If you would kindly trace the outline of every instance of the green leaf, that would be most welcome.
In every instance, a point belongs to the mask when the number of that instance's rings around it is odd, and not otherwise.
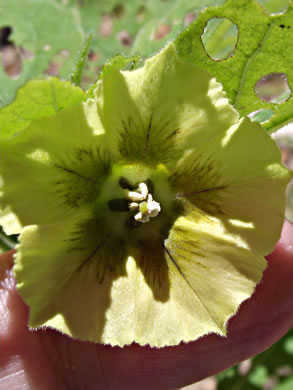
[[[9,38],[21,53],[25,52],[30,55],[23,55],[20,57],[22,62],[22,69],[18,77],[12,78],[7,75],[2,67],[0,67],[0,83],[1,87],[0,96],[0,106],[4,106],[13,100],[16,90],[28,80],[43,73],[50,66],[60,67],[58,74],[62,77],[69,75],[73,66],[75,55],[78,51],[83,39],[83,35],[76,12],[67,8],[63,4],[58,4],[51,0],[25,0],[21,1],[21,11],[19,0],[2,0],[0,12],[0,28],[9,26],[12,30],[12,34]]]
[[[137,64],[140,59],[140,55],[129,57],[127,57],[123,55],[119,54],[119,55],[115,56],[105,63],[101,72],[99,76],[99,79],[103,78],[104,76],[110,72],[115,69],[117,69],[121,70],[127,68],[125,67],[130,67],[131,69],[135,68]]]
[[[100,80],[106,75],[112,71],[116,69],[117,70],[130,70],[135,69],[140,59],[140,55],[129,57],[127,57],[121,54],[118,54],[105,63],[99,75],[98,80]],[[95,83],[87,90],[86,95],[89,99],[94,97],[94,92],[97,86],[97,84]]]
[[[34,80],[30,81],[22,88],[18,91],[16,99],[13,103],[0,110],[1,136],[1,140],[9,138],[19,131],[27,127],[30,122],[35,119],[48,117],[53,115],[70,105],[77,103],[83,100],[85,95],[83,91],[78,87],[74,86],[69,82],[63,82],[56,78],[51,78],[46,80]]]
[[[240,0],[236,2],[229,0],[221,7],[208,8],[200,15],[192,25],[180,34],[176,41],[177,50],[180,57],[187,61],[201,66],[213,74],[223,85],[229,99],[243,116],[262,108],[271,109],[275,114],[262,126],[272,131],[291,121],[293,116],[293,99],[291,98],[280,104],[273,103],[260,99],[255,92],[255,85],[263,77],[272,73],[285,74],[291,86],[293,81],[293,70],[292,66],[293,54],[289,44],[293,39],[293,4],[290,4],[288,11],[283,14],[273,16],[255,0]],[[224,61],[215,61],[207,53],[204,48],[201,36],[208,22],[211,18],[227,18],[237,26],[238,32],[238,39],[234,55]],[[218,32],[213,35],[209,44],[215,46],[221,43],[222,36]],[[261,2],[267,7],[274,2],[264,1]],[[284,0],[282,8],[279,1],[279,10],[284,8]],[[283,83],[285,78],[282,74],[281,78]],[[285,93],[288,99],[288,89]]]

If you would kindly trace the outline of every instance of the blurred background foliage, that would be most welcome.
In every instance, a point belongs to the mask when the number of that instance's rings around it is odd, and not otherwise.
[[[221,6],[226,0],[30,0],[22,0],[21,10],[19,0],[2,0],[0,14],[0,107],[5,107],[13,101],[18,89],[31,79],[43,79],[53,76],[69,81],[80,50],[88,33],[92,33],[93,37],[88,54],[80,86],[85,90],[97,80],[104,64],[110,61],[113,56],[123,54],[113,60],[129,66],[129,61],[124,57],[131,56],[131,61],[140,62],[164,46],[166,42],[177,37],[179,33],[197,20],[202,10],[212,6]],[[204,381],[187,387],[191,389],[212,390],[219,389],[240,390],[266,389],[289,390],[293,389],[293,328],[286,336],[265,352],[230,369]],[[227,18],[218,17],[209,20],[201,34],[201,42],[207,55],[217,63],[233,56],[238,40],[238,27]],[[255,84],[253,93],[269,105],[250,114],[253,120],[266,124],[274,114],[275,106],[289,100],[291,92],[286,75],[282,73],[272,73]],[[272,135],[281,148],[284,163],[293,171],[293,127],[288,125]],[[258,0],[258,4],[262,7],[264,14],[272,18],[285,14],[291,4],[291,0]],[[0,253],[13,248],[17,240],[15,236],[7,237],[0,227]],[[293,182],[288,189],[288,205],[286,213],[287,218],[293,222]],[[282,30],[290,27],[281,24],[277,26]],[[287,122],[293,121],[291,116]]]
[[[88,32],[93,32],[93,39],[81,86],[85,88],[94,82],[104,62],[117,54],[133,55],[139,52],[146,57],[163,47],[167,40],[174,38],[207,6],[222,4],[225,0],[69,0],[22,0],[22,8],[20,13],[19,6],[19,0],[3,0],[1,4],[0,20],[1,36],[1,56],[4,69],[0,68],[0,103],[3,107],[12,100],[17,89],[26,81],[32,78],[43,74],[68,78],[76,60],[78,52]]]
[[[224,390],[228,389],[235,390],[255,390],[264,389],[287,390],[293,390],[293,328],[282,339],[267,350],[261,354],[250,360],[245,361],[236,366],[217,375],[218,385],[216,388],[219,390]]]

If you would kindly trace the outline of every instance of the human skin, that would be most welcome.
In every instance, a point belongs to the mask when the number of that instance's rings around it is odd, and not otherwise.
[[[113,347],[74,340],[51,329],[32,331],[27,329],[28,309],[16,291],[11,269],[13,262],[13,251],[0,255],[0,332],[1,344],[0,367],[0,390],[12,389],[47,390],[56,389],[60,390],[133,389],[161,389],[165,390],[176,389],[202,379],[232,366],[245,359],[261,352],[275,342],[293,326],[293,225],[286,221],[283,228],[282,236],[273,253],[267,256],[268,266],[261,281],[252,297],[242,304],[237,314],[229,321],[227,338],[212,334],[190,343],[158,349],[136,345],[127,346],[123,348]]]

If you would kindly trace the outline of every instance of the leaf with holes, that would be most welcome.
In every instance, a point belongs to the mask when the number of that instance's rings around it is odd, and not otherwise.
[[[171,6],[169,1],[161,0],[150,0],[146,2],[142,0],[127,0],[123,1],[119,0],[105,0],[97,2],[81,2],[77,0],[71,0],[68,5],[68,8],[78,10],[83,28],[87,33],[93,31],[94,37],[88,62],[85,69],[84,86],[89,86],[90,82],[96,81],[97,70],[108,60],[118,53],[135,56],[139,53],[144,57],[149,56],[163,47],[168,40],[173,39],[198,15],[203,8],[211,5],[222,4],[225,0],[173,0]]]
[[[293,119],[293,100],[291,96],[291,89],[293,85],[293,54],[290,44],[293,39],[293,3],[287,8],[289,2],[284,0],[275,2],[267,0],[240,0],[236,2],[229,0],[223,5],[205,10],[192,25],[177,38],[176,45],[179,56],[189,62],[195,63],[206,69],[222,83],[230,100],[242,115],[246,115],[261,109],[266,109],[264,115],[259,115],[253,120],[260,120],[265,119],[263,126],[271,132]],[[227,41],[228,55],[218,58],[215,54],[224,41]],[[210,29],[220,21],[226,21],[226,27],[222,24],[215,34],[210,34]],[[273,111],[273,115],[268,115],[269,110]]]
[[[147,6],[152,15],[151,19],[143,25],[141,29],[137,35],[130,53],[141,52],[145,56],[149,56],[160,49],[168,41],[175,38],[191,21],[197,17],[204,8],[222,4],[225,0],[179,0],[172,2],[171,6],[169,2],[164,2],[164,8],[157,10],[158,6],[158,2],[154,0],[147,2]]]
[[[1,2],[0,23],[0,28],[9,27],[12,31],[1,51],[2,63],[5,67],[0,67],[0,83],[1,87],[0,96],[0,107],[10,103],[14,97],[16,90],[28,80],[45,72],[51,73],[55,73],[62,77],[69,75],[74,63],[75,56],[79,49],[83,39],[83,34],[76,13],[72,10],[68,10],[65,6],[56,3],[50,0],[23,0],[21,12],[19,11],[19,0],[5,0]],[[18,69],[12,67],[11,60],[12,55],[12,63],[18,62]]]

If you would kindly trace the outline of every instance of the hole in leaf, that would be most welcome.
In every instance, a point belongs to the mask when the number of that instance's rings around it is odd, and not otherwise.
[[[91,61],[95,62],[99,60],[99,57],[97,53],[93,51],[90,51],[88,54],[88,59]]]
[[[282,14],[286,12],[288,8],[290,0],[277,0],[279,1],[273,0],[258,0],[258,1],[265,9],[270,15],[275,15]]]
[[[11,36],[12,30],[8,25],[7,27],[0,28],[0,47],[2,47],[9,44],[13,44],[12,43],[9,39],[10,34]]]
[[[27,60],[31,60],[35,57],[34,56],[33,52],[22,47],[19,48],[20,55],[24,58],[29,59]]]
[[[61,75],[59,73],[61,68],[67,59],[70,55],[70,52],[66,49],[62,49],[54,56],[51,59],[47,68],[44,72],[44,73],[49,75],[52,76],[57,76]]]
[[[15,46],[14,44],[10,44],[12,45],[7,45],[2,48],[1,49],[1,61],[5,72],[9,77],[13,78],[17,78],[21,72],[22,68],[22,63],[21,56],[19,51]]]
[[[261,109],[251,113],[248,115],[251,119],[254,122],[263,123],[270,120],[274,113],[273,110],[269,109]]]
[[[13,42],[9,40],[9,38],[13,30],[8,26],[1,29],[0,32],[0,48],[1,60],[4,71],[6,74],[8,76],[15,79],[18,78],[19,74],[21,73],[22,67],[21,50],[15,46]]]
[[[209,57],[217,61],[221,61],[227,59],[233,55],[237,44],[238,38],[238,27],[233,22],[226,18],[211,18],[207,23],[201,36],[202,42],[205,50]]]
[[[102,17],[102,21],[100,27],[100,34],[104,37],[108,37],[112,34],[113,28],[113,24],[112,20],[111,15],[107,14],[104,14]]]
[[[195,20],[196,16],[197,15],[193,12],[190,12],[186,14],[184,18],[184,26],[188,26],[190,24]]]
[[[123,16],[125,11],[123,6],[122,4],[118,4],[113,8],[112,13],[113,17],[117,19],[121,19]]]
[[[261,78],[255,85],[254,89],[257,96],[262,100],[271,103],[279,104],[284,102],[288,100],[291,95],[291,90],[288,84],[288,79],[284,73],[271,73]]]
[[[59,75],[59,71],[61,67],[61,64],[51,61],[49,64],[48,68],[44,71],[44,73],[51,76],[55,76],[55,77]]]
[[[118,40],[119,41],[121,45],[126,46],[131,46],[133,42],[133,39],[130,34],[125,30],[123,30],[119,32],[117,36]]]
[[[157,29],[155,33],[154,38],[155,40],[159,40],[163,38],[167,35],[168,35],[171,30],[171,26],[168,24],[167,24],[163,23],[165,24],[160,24]]]
[[[136,16],[137,22],[142,23],[146,15],[146,11],[147,11],[145,6],[140,6],[138,9]]]

